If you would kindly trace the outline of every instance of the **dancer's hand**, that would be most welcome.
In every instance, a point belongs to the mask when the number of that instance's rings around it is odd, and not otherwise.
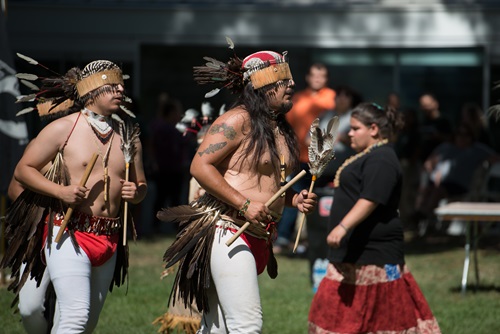
[[[80,203],[84,200],[89,189],[76,185],[70,185],[68,186],[62,186],[59,193],[58,198],[64,202],[70,205],[75,205]]]
[[[308,214],[312,213],[315,209],[317,205],[317,195],[314,193],[310,193],[306,190],[305,189],[298,193],[295,197],[295,205],[299,211],[305,213],[303,214]]]
[[[268,220],[268,216],[270,213],[269,209],[266,207],[264,203],[255,201],[250,201],[250,204],[249,204],[244,216],[246,220],[252,223],[258,223],[263,222]]]
[[[121,189],[122,198],[127,201],[134,203],[138,196],[137,186],[135,182],[130,181],[125,181],[124,179],[120,179],[120,181],[122,185],[122,191]]]

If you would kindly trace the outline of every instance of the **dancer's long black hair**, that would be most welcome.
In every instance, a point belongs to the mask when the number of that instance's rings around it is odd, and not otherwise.
[[[273,89],[275,85],[254,90],[252,84],[248,83],[244,88],[235,104],[242,106],[249,113],[251,126],[246,138],[247,144],[243,153],[242,158],[251,154],[256,157],[260,157],[268,150],[270,151],[273,165],[278,172],[280,169],[280,158],[275,139],[274,128],[272,124],[273,119],[276,118],[276,124],[284,137],[290,154],[290,158],[287,164],[294,172],[298,166],[298,160],[299,154],[296,137],[294,131],[286,120],[284,113],[275,114],[270,110],[268,96],[266,93],[269,89]],[[260,159],[252,159],[251,166],[256,171]]]

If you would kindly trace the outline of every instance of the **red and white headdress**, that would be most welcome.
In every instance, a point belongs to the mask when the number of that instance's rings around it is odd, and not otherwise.
[[[272,51],[259,51],[247,56],[242,60],[235,55],[226,63],[220,61],[210,57],[203,57],[208,62],[203,66],[194,66],[194,80],[200,84],[215,84],[219,86],[205,95],[206,98],[213,96],[219,92],[221,88],[226,88],[235,93],[240,93],[249,81],[252,83],[254,89],[259,89],[278,82],[282,80],[289,80],[293,79],[286,59],[287,51],[282,54]],[[226,37],[230,49],[234,49],[234,45],[230,39]]]

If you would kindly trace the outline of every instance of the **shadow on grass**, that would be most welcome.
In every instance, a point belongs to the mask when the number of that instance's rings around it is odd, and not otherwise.
[[[405,253],[408,255],[412,254],[416,255],[438,253],[460,248],[464,248],[466,240],[465,236],[453,236],[442,233],[435,233],[422,237],[409,237],[405,243]],[[478,250],[500,251],[500,237],[493,235],[481,235],[478,241]]]
[[[477,287],[476,284],[467,284],[466,289],[466,295],[472,293],[472,294],[476,293],[480,293],[495,292],[500,293],[500,286],[490,285],[483,285],[479,284]],[[461,286],[455,286],[457,287],[450,288],[450,292],[455,293],[461,293]]]

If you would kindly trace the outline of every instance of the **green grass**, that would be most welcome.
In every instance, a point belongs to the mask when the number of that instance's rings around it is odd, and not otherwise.
[[[463,238],[432,238],[407,244],[407,263],[428,301],[441,327],[443,334],[486,334],[497,333],[500,326],[500,256],[498,239],[491,239],[481,243],[479,252],[480,282],[479,289],[474,293],[473,262],[469,274],[469,290],[464,297],[459,291],[464,257]],[[105,334],[146,333],[156,333],[158,326],[152,325],[152,321],[166,311],[168,295],[174,277],[170,276],[161,281],[159,277],[163,269],[161,258],[171,239],[161,238],[152,241],[140,241],[131,244],[131,263],[128,292],[125,287],[115,289],[108,297],[95,333]],[[264,334],[298,334],[307,333],[307,319],[309,306],[313,295],[309,283],[307,260],[278,256],[279,276],[274,281],[265,274],[260,276],[260,283],[264,317]],[[13,296],[5,287],[0,287],[0,333],[18,334],[23,332],[19,315],[13,313],[9,306]]]

